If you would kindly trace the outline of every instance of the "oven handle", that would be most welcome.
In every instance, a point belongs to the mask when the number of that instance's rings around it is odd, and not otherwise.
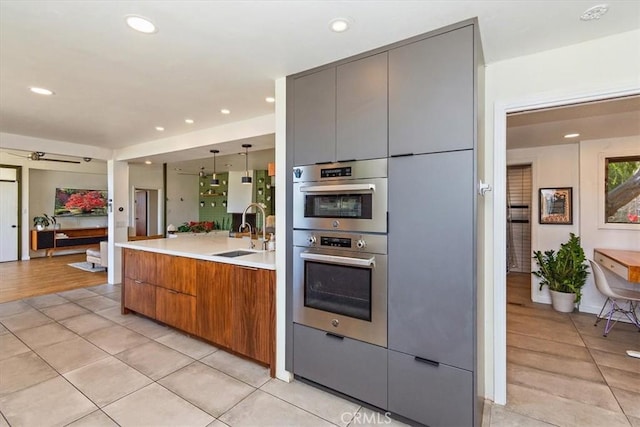
[[[321,254],[306,252],[300,253],[300,258],[307,260],[328,262],[354,266],[365,267],[375,267],[375,256],[367,259],[358,258],[338,256]]]
[[[375,192],[375,184],[341,184],[339,185],[331,185],[309,186],[301,186],[300,189],[301,192],[330,192],[334,193],[344,191],[364,191]]]

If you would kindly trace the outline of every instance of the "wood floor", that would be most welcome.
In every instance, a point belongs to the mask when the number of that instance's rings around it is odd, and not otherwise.
[[[27,261],[20,261],[0,263],[0,303],[46,294],[55,293],[67,290],[103,284],[107,283],[107,272],[88,272],[66,265],[70,263],[86,261],[86,254],[75,254],[32,259]]]

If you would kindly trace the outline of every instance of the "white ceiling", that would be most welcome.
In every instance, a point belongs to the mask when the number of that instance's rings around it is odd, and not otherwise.
[[[263,99],[273,94],[275,79],[477,16],[479,20],[485,60],[489,63],[640,28],[640,2],[611,0],[609,12],[599,21],[581,22],[578,16],[597,1],[163,1],[19,1],[1,0],[0,5],[0,131],[4,132],[109,148],[118,148],[273,113],[274,107]],[[159,30],[154,36],[135,33],[124,24],[126,14],[138,14],[154,20]],[[354,24],[348,32],[338,34],[328,31],[328,24],[334,17],[350,17]],[[44,86],[57,92],[53,97],[35,96],[26,89],[30,86]],[[230,108],[231,115],[220,115],[220,108]],[[186,125],[184,118],[193,118],[196,124]],[[153,128],[159,125],[167,129],[161,134]]]

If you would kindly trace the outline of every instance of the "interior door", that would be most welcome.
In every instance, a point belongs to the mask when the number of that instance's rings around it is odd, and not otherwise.
[[[143,190],[135,190],[135,222],[136,236],[147,236],[147,191]]]
[[[0,262],[15,261],[18,259],[18,183],[15,181],[0,181]]]

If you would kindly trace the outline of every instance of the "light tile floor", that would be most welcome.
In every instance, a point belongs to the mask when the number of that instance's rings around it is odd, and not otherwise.
[[[392,420],[389,424],[384,415],[297,381],[286,383],[269,377],[268,369],[230,354],[143,317],[119,314],[120,285],[101,285],[90,288],[80,289],[0,304],[0,426],[175,426],[363,426],[375,421],[382,425],[400,426],[405,424]]]
[[[59,425],[88,426],[244,426],[403,425],[395,420],[388,424],[384,415],[297,381],[287,383],[269,378],[268,370],[142,317],[119,314],[120,285],[103,285],[0,304],[0,426],[48,426]],[[601,336],[602,326],[593,327],[594,315],[556,313],[547,306],[529,302],[528,275],[510,276],[508,298],[508,402],[506,406],[486,404],[482,426],[640,426],[640,359],[629,358],[624,352],[629,348],[640,348],[640,334],[627,324],[617,324],[606,339]]]
[[[618,323],[605,339],[602,335],[603,323],[594,328],[595,315],[580,313],[564,314],[553,311],[548,305],[536,304],[530,301],[529,274],[508,274],[507,344],[507,406],[486,404],[483,425],[495,427],[510,426],[550,426],[600,427],[625,426],[640,427],[640,359],[631,358],[624,353],[628,349],[640,349],[640,333],[632,324]]]

